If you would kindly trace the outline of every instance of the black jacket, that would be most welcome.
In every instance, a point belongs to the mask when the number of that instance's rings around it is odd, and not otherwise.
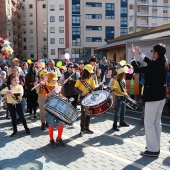
[[[166,80],[168,68],[167,69],[164,65],[164,62],[162,58],[157,58],[156,60],[152,60],[146,57],[143,59],[145,60],[143,61],[147,63],[147,66],[141,67],[139,67],[136,61],[132,61],[132,65],[135,73],[144,73],[145,81],[144,85],[143,100],[145,102],[158,101],[166,98]]]

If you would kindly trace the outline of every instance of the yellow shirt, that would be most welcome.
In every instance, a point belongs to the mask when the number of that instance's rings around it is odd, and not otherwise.
[[[118,89],[119,92],[123,92],[122,91],[119,84],[117,80],[115,80],[113,87],[113,89]],[[123,94],[121,95],[116,93],[116,90],[115,92],[116,96],[125,96]],[[125,88],[124,89],[122,85],[122,87],[125,94],[126,93],[127,95],[127,92]],[[123,81],[125,81],[124,79]]]
[[[116,79],[113,78],[110,80],[109,87],[111,87],[111,90],[113,90],[114,82],[115,84]]]
[[[81,92],[89,93],[89,91],[82,83],[79,79],[76,81],[75,87],[78,88],[79,88],[79,90],[83,91]],[[88,83],[93,90],[97,87],[95,87],[95,83],[94,79],[86,79],[85,81]]]
[[[20,96],[17,97],[21,100],[22,100],[23,93],[23,89],[22,85],[15,85],[17,86],[10,85],[11,91],[14,93],[20,93]],[[7,96],[7,103],[13,104],[17,104],[18,103],[12,96],[8,95],[7,95],[6,94],[9,89],[8,88],[7,86],[6,88],[4,88],[1,92],[2,95],[6,95],[6,98]]]

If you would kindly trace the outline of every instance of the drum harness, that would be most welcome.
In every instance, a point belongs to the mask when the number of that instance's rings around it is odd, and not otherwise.
[[[88,89],[86,90],[89,90],[91,94],[93,91],[89,84],[84,80],[81,78],[78,79],[82,82],[81,83]]]

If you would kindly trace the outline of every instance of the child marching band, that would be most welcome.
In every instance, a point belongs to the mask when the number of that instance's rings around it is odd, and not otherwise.
[[[28,127],[24,116],[23,111],[22,102],[21,104],[23,93],[23,89],[22,85],[19,85],[19,77],[16,75],[12,75],[10,78],[9,83],[10,81],[10,85],[1,91],[1,95],[2,94],[7,96],[7,104],[10,114],[12,120],[13,132],[11,135],[11,137],[12,137],[18,133],[16,121],[16,111],[18,115],[18,116],[24,127],[27,134],[30,135],[30,131]]]
[[[50,140],[50,144],[52,148],[54,148],[56,147],[56,143],[57,142],[63,147],[65,147],[65,144],[62,139],[62,135],[64,127],[65,124],[56,117],[52,116],[51,114],[47,112],[46,115],[46,120],[48,124],[48,129]],[[46,84],[46,88],[43,91],[44,100],[47,101],[49,97],[50,98],[53,95],[61,96],[62,98],[67,99],[63,97],[60,93],[60,92],[56,94],[56,92],[54,90],[58,84],[57,82],[58,78],[56,72],[49,72],[48,75],[48,80]],[[56,142],[54,141],[54,128],[57,123],[58,135],[58,137],[56,138]]]

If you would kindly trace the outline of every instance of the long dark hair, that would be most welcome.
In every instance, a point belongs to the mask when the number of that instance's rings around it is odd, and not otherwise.
[[[29,73],[27,74],[34,75],[36,74],[35,70],[33,70],[33,68],[35,65],[35,63],[32,63],[30,64]]]
[[[89,79],[90,78],[90,74],[85,68],[82,73],[82,79],[84,80],[85,79]]]
[[[166,54],[166,46],[164,44],[160,43],[159,43],[153,46],[154,53],[155,52],[157,52],[159,56],[159,58],[160,58],[164,61],[164,65],[168,70],[168,62],[167,58],[165,54]]]

